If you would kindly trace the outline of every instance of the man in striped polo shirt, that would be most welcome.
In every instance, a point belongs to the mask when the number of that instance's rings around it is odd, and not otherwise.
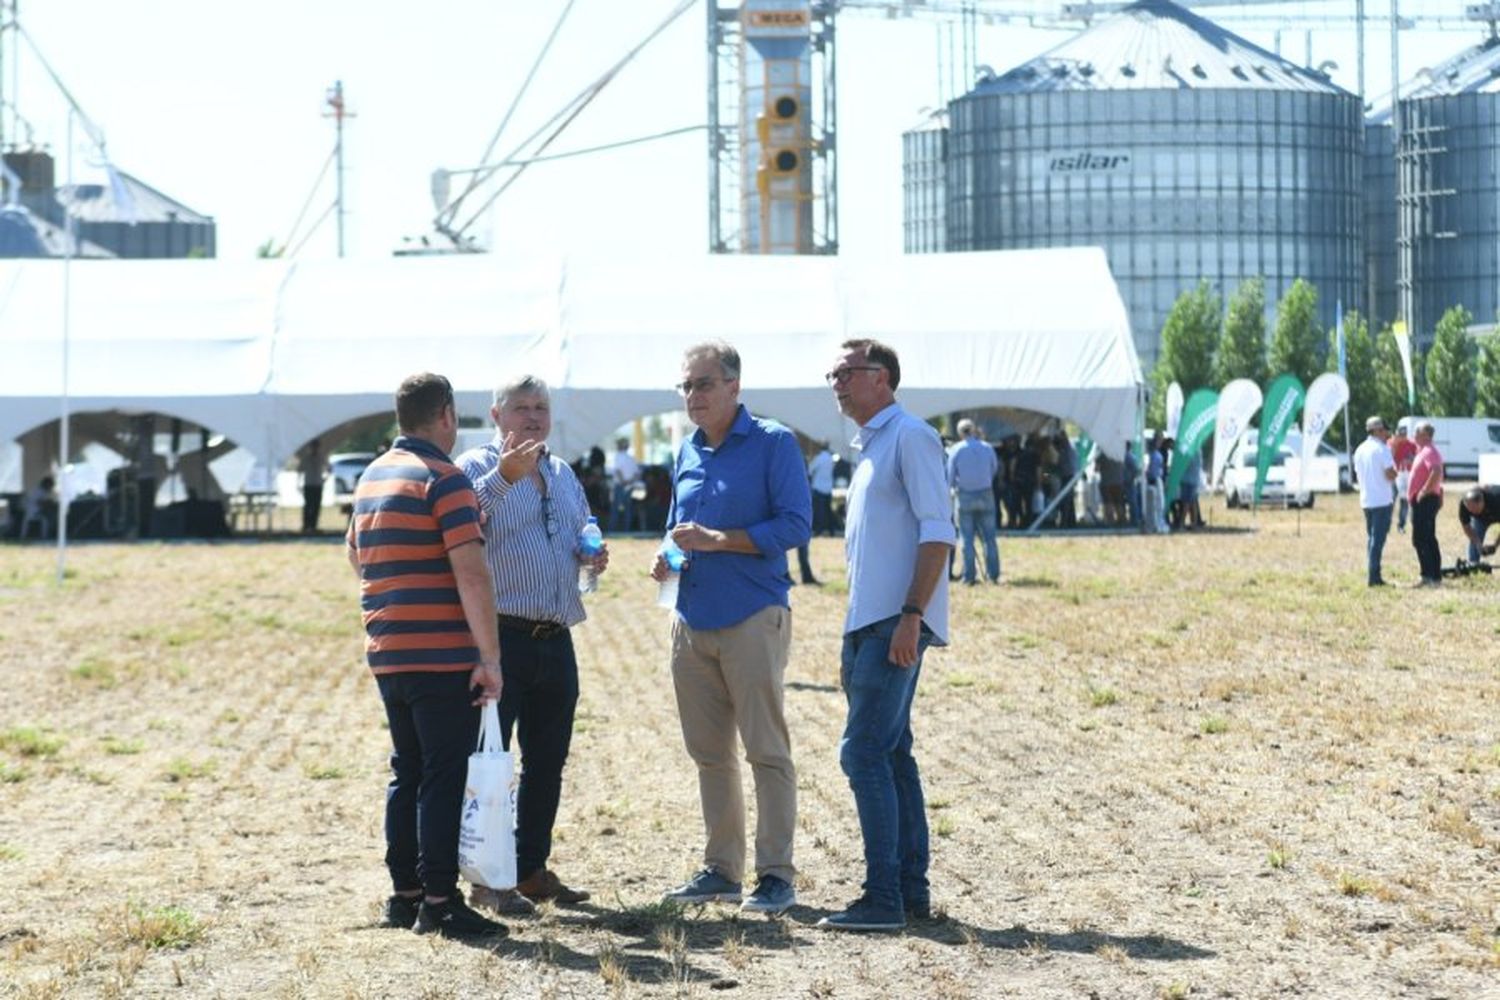
[[[402,436],[360,476],[348,538],[348,559],[360,579],[367,659],[385,705],[393,747],[385,821],[387,866],[395,889],[385,906],[384,925],[449,936],[501,935],[507,929],[469,909],[457,887],[459,830],[468,759],[477,735],[480,704],[500,697],[499,645],[492,613],[492,591],[484,559],[479,510],[469,481],[448,459],[459,428],[450,383],[440,375],[422,373],[405,379],[396,393],[396,413]]]
[[[586,618],[578,587],[580,534],[591,512],[581,485],[569,465],[545,450],[551,424],[549,390],[544,380],[525,374],[496,389],[490,413],[498,432],[493,440],[458,457],[458,465],[471,480],[481,508],[485,511],[484,534],[503,659],[504,689],[499,708],[505,743],[510,749],[512,729],[518,729],[522,769],[516,803],[517,885],[515,889],[481,893],[476,885],[474,901],[508,914],[533,913],[535,901],[575,904],[589,899],[589,893],[569,887],[547,866],[579,692],[578,671],[570,630]],[[592,564],[601,573],[608,562],[607,547]]]

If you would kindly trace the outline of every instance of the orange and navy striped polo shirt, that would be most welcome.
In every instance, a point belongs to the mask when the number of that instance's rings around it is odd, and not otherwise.
[[[448,553],[460,545],[483,541],[479,508],[469,480],[433,442],[402,435],[385,454],[373,461],[359,478],[347,543],[356,551],[360,568],[362,617],[367,636],[367,661],[374,674],[470,671],[479,661],[478,649],[466,620]]]

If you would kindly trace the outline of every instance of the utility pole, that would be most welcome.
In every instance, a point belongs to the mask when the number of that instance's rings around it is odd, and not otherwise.
[[[324,115],[334,119],[336,128],[335,162],[336,180],[336,191],[335,208],[337,235],[337,256],[342,259],[345,255],[345,224],[344,151],[343,133],[345,118],[357,117],[346,109],[342,81],[336,81],[327,95],[326,104],[332,110]]]

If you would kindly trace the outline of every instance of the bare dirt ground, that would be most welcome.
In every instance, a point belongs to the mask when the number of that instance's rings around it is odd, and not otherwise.
[[[594,904],[515,921],[511,938],[487,949],[373,927],[385,890],[380,823],[388,743],[374,686],[363,669],[355,589],[337,543],[80,546],[65,590],[53,587],[51,549],[0,549],[0,997],[631,997],[1500,997],[1500,578],[1473,577],[1436,590],[1364,588],[1362,525],[1353,499],[1321,497],[1316,512],[1213,513],[1217,531],[1180,536],[1004,539],[1005,586],[955,590],[954,645],[928,657],[913,722],[930,803],[935,901],[947,916],[890,937],[833,937],[811,925],[858,893],[862,857],[851,798],[836,759],[844,708],[836,679],[844,594],[840,543],[819,539],[813,559],[827,586],[794,590],[796,640],[786,693],[800,780],[798,907],[784,919],[742,918],[725,906],[677,913],[654,904],[661,890],[693,871],[702,846],[695,777],[682,747],[666,662],[666,621],[643,574],[649,543],[622,541],[577,639],[584,686],[553,862],[565,879],[595,891]],[[1416,577],[1408,537],[1393,534],[1385,558],[1393,582]],[[1453,514],[1441,520],[1446,559],[1459,552]]]

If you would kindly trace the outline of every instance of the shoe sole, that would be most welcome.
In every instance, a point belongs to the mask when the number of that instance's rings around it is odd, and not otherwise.
[[[816,925],[819,929],[841,931],[882,932],[896,932],[905,929],[905,923],[896,924],[892,923],[847,923],[843,922],[835,923],[824,919],[819,921]]]
[[[743,893],[718,893],[690,896],[665,895],[661,898],[663,902],[673,902],[681,904],[692,904],[713,902],[742,903]]]
[[[772,904],[758,903],[753,900],[746,900],[740,907],[742,912],[773,914],[779,914],[785,912],[797,904],[794,898],[782,904]]]

